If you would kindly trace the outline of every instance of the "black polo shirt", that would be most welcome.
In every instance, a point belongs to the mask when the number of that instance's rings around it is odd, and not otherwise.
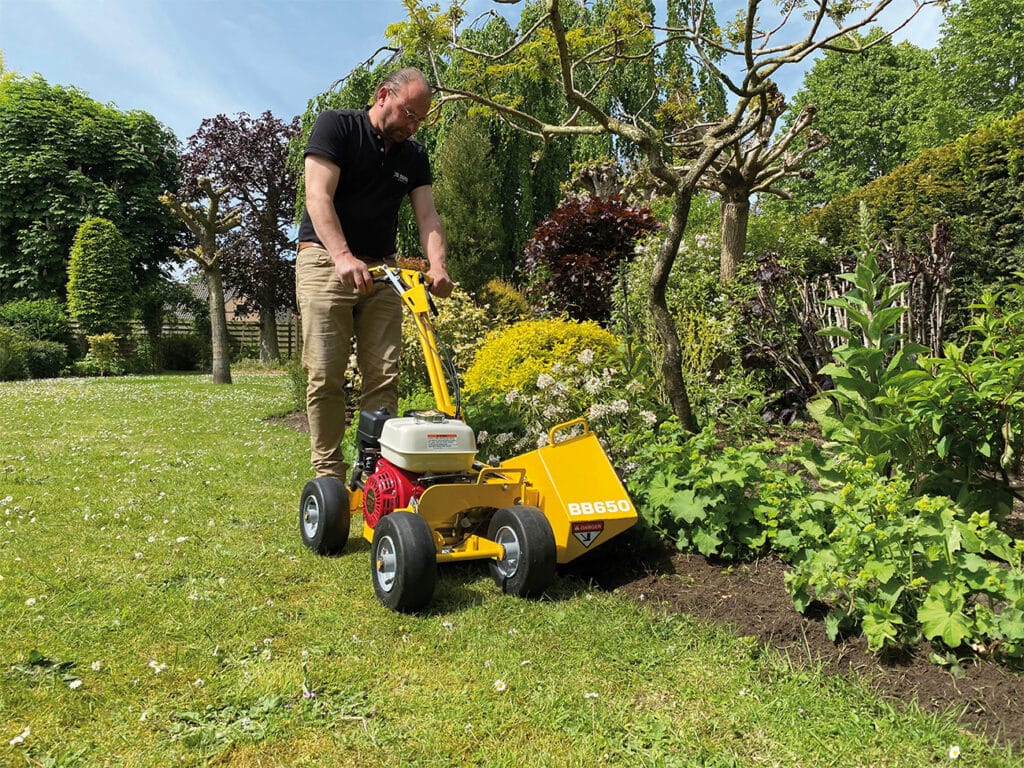
[[[326,110],[316,118],[304,155],[314,154],[325,157],[340,168],[340,178],[333,200],[343,231],[353,254],[364,260],[379,260],[395,254],[398,214],[403,198],[415,188],[433,183],[426,149],[412,138],[394,145],[385,153],[383,139],[370,122],[367,110]],[[303,215],[298,234],[298,241],[322,242],[316,234],[307,210]]]

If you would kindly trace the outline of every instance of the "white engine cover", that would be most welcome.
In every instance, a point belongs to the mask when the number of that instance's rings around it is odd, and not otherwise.
[[[455,472],[471,470],[476,454],[475,434],[471,427],[459,420],[433,416],[425,417],[414,416],[390,418],[384,423],[380,438],[381,455],[394,465],[412,472]]]

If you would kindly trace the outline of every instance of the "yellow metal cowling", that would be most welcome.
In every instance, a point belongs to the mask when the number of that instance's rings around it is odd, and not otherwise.
[[[580,418],[554,426],[549,433],[549,444],[501,463],[501,468],[522,468],[527,479],[526,502],[541,509],[551,525],[556,543],[558,564],[567,563],[631,527],[637,520],[636,510],[603,449],[585,419]],[[577,426],[582,430],[578,435],[567,434]]]

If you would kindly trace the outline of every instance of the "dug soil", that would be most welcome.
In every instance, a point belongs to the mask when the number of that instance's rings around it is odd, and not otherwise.
[[[783,583],[787,566],[772,556],[741,564],[715,562],[699,555],[679,553],[632,530],[566,567],[565,575],[581,578],[604,590],[613,590],[663,611],[678,612],[703,621],[726,626],[737,635],[754,637],[762,645],[786,654],[796,663],[863,682],[880,696],[899,702],[916,702],[924,711],[953,713],[963,727],[1013,748],[1015,753],[1024,753],[1024,674],[979,658],[962,662],[960,676],[928,660],[932,649],[925,643],[905,655],[885,658],[868,652],[864,638],[857,636],[833,642],[826,635],[822,611],[801,615],[795,610]],[[273,420],[300,431],[309,431],[304,414],[293,414]]]

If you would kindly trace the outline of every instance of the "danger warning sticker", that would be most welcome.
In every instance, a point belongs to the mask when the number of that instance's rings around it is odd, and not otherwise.
[[[435,433],[427,434],[427,450],[440,450],[449,449],[457,447],[458,442],[458,438],[457,434],[449,433],[441,434]]]
[[[588,521],[586,522],[576,522],[572,524],[571,529],[572,534],[578,539],[583,546],[589,548],[604,530],[604,521]]]

